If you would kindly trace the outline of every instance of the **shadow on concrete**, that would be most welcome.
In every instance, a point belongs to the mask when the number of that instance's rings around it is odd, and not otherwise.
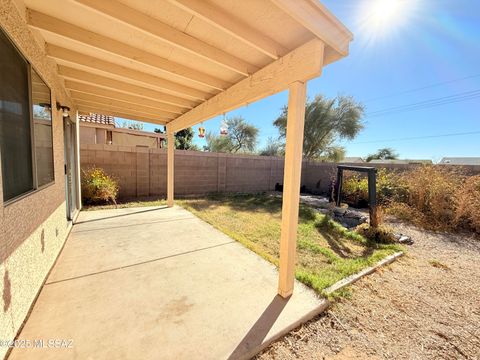
[[[137,214],[155,211],[167,209],[168,208],[166,205],[164,206],[153,209],[139,210],[140,211],[131,212],[123,214],[116,215],[105,217],[94,219],[82,221],[78,221],[73,224],[76,225],[86,223],[95,222],[109,219],[114,218],[123,217]],[[121,208],[117,209],[120,210]]]
[[[285,299],[279,295],[276,295],[259,318],[227,359],[234,360],[244,358],[259,346],[260,346],[287,304],[290,298]]]

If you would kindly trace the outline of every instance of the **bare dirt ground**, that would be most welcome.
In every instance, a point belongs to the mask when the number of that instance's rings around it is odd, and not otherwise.
[[[408,254],[391,265],[361,280],[351,287],[351,296],[338,301],[325,313],[273,344],[256,358],[263,360],[270,359],[480,359],[480,239],[458,234],[432,233],[401,224],[393,224],[396,230],[413,237],[415,244],[408,247]]]

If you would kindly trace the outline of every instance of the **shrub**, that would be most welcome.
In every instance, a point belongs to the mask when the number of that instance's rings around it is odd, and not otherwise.
[[[387,243],[387,244],[395,242],[395,237],[392,229],[383,225],[377,227],[373,227],[368,224],[361,224],[355,229],[357,233],[371,241],[378,243]]]
[[[377,203],[382,204],[386,204],[392,201],[404,199],[406,197],[407,191],[405,184],[402,180],[402,177],[396,172],[385,169],[379,169],[376,176],[377,198]],[[368,180],[366,175],[357,173],[351,174],[346,173],[346,177],[342,186],[342,196],[345,201],[350,204],[360,206],[367,206],[368,202]]]
[[[344,201],[350,205],[360,207],[368,205],[368,184],[367,177],[361,174],[355,173],[351,173],[345,172],[345,176],[343,181],[341,194]]]
[[[480,175],[479,175],[469,177],[464,181],[463,186],[456,191],[454,202],[456,207],[455,214],[455,225],[462,227],[470,228],[480,234]]]
[[[407,221],[427,229],[436,230],[456,230],[461,229],[472,230],[480,234],[480,175],[474,176],[466,176],[461,168],[457,168],[429,165],[423,165],[401,172],[389,171],[385,169],[380,169],[377,174],[377,202],[384,208],[386,213],[394,215],[402,220]],[[346,201],[351,204],[360,205],[368,203],[368,182],[366,177],[358,174],[350,175],[345,179],[342,192]]]
[[[456,209],[454,200],[456,195],[457,189],[461,187],[465,177],[458,171],[453,169],[440,166],[425,165],[405,172],[400,175],[400,181],[405,188],[406,192],[403,198],[394,199],[390,205],[390,213],[395,213],[394,210],[401,208],[395,203],[403,203],[403,210],[408,209],[411,213],[413,222],[426,228],[442,230],[452,228]]]
[[[89,204],[102,203],[112,201],[115,205],[119,189],[116,179],[111,176],[107,175],[103,169],[95,167],[93,167],[83,171],[81,184],[82,192],[82,197],[85,203]]]

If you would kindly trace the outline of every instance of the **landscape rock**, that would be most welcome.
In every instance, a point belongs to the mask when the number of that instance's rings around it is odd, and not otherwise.
[[[408,236],[401,234],[394,234],[394,236],[397,242],[401,244],[412,245],[414,242],[412,238]]]
[[[333,211],[334,216],[333,219],[341,224],[345,227],[349,228],[353,228],[368,221],[368,216],[364,213],[357,211],[347,209],[339,208],[334,208]]]
[[[330,203],[328,199],[328,198],[322,196],[304,195],[300,195],[300,201],[305,204],[318,208],[323,208],[325,209],[330,207]]]

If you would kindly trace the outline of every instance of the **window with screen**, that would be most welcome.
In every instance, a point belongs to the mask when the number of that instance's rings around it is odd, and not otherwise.
[[[51,106],[51,95],[50,90],[37,73],[32,68],[31,73],[32,103],[32,114],[34,130],[35,158],[35,164],[37,176],[37,186],[40,187],[50,183],[54,180],[53,155],[52,123]]]
[[[8,201],[54,181],[53,160],[53,146],[50,90],[5,34],[0,29],[0,145],[2,176],[3,194],[4,201]]]

